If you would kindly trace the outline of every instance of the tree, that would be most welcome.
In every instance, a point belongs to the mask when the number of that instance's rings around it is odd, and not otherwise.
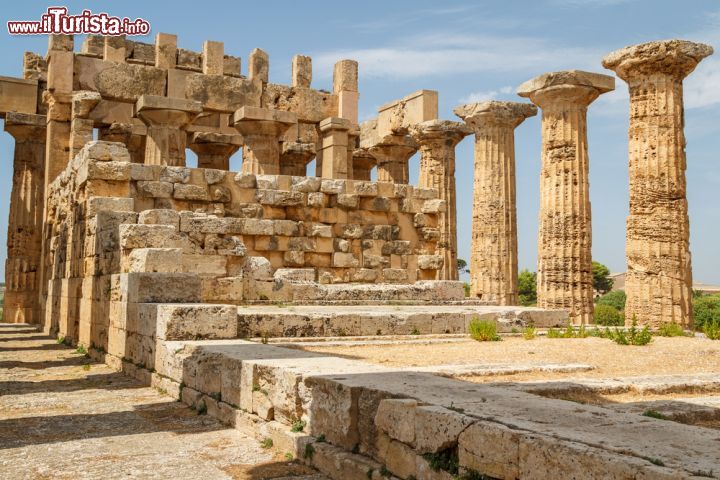
[[[605,294],[611,290],[613,286],[614,280],[609,277],[610,273],[609,269],[604,265],[598,262],[594,261],[592,263],[593,285],[594,289],[601,294]]]
[[[519,301],[522,306],[530,306],[536,304],[537,300],[537,274],[526,269],[523,269],[518,276],[518,285]]]
[[[464,259],[458,258],[457,259],[457,269],[459,274],[468,273],[469,275],[470,271],[467,267],[467,263]]]

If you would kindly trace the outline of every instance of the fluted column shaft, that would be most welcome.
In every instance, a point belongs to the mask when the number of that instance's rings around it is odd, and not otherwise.
[[[514,129],[528,117],[536,114],[537,108],[529,103],[490,101],[464,105],[455,109],[455,113],[466,121],[475,130],[474,161],[474,179],[470,268],[471,276],[471,295],[500,305],[515,305],[519,304],[517,280],[518,271]]]
[[[546,74],[521,86],[518,93],[528,97],[542,109],[542,151],[540,187],[540,205],[538,249],[537,302],[540,308],[568,310],[570,319],[575,324],[591,323],[593,318],[593,297],[591,212],[589,190],[589,163],[587,141],[587,106],[601,94],[614,88],[614,79],[608,76],[584,72],[571,71]]]
[[[702,59],[712,53],[712,48],[706,45],[676,40],[637,45],[620,50],[605,57],[603,64],[614,71],[629,84],[630,102],[629,146],[629,211],[626,242],[627,270],[625,280],[627,299],[625,308],[626,324],[631,324],[636,319],[639,324],[655,326],[671,321],[692,328],[692,275],[689,245],[689,221],[685,179],[686,162],[684,128],[683,90],[682,81]]]
[[[10,199],[7,245],[8,251],[5,269],[5,280],[6,286],[4,306],[4,321],[12,323],[42,323],[39,311],[39,290],[42,231],[43,220],[46,122],[45,116],[8,113],[5,122],[5,130],[15,138],[12,187]]]
[[[457,259],[457,220],[456,197],[455,164],[455,146],[472,131],[464,125],[456,122],[437,120],[432,120],[413,126],[410,131],[414,139],[419,145],[420,156],[419,187],[437,189],[439,199],[445,200],[447,211],[439,213],[438,224],[440,238],[437,246],[438,252],[444,259],[442,268],[437,270],[436,279],[441,280],[458,280]]]

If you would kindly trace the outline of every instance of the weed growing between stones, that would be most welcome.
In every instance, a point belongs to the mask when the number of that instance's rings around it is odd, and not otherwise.
[[[428,464],[433,471],[445,471],[453,475],[457,475],[459,471],[459,460],[457,448],[450,448],[436,453],[428,453],[423,455],[423,457],[428,463]]]
[[[82,369],[85,371],[89,371],[91,369],[91,365],[90,364],[87,364],[83,365]]]
[[[76,349],[76,353],[86,355],[88,354],[87,349],[81,343]]]
[[[476,317],[471,320],[469,325],[470,337],[477,341],[500,341],[501,339],[499,335],[497,335],[497,328],[494,321],[481,320]]]
[[[387,469],[385,465],[383,465],[379,471],[380,475],[386,478],[390,478],[392,475],[392,473]]]
[[[293,453],[287,452],[285,454],[285,459],[289,462],[293,461],[294,459]]]
[[[655,410],[649,409],[642,413],[643,416],[662,420],[666,420],[668,419],[666,416]]]
[[[526,340],[531,340],[535,339],[536,335],[536,332],[534,327],[532,326],[528,326],[523,329],[523,338]]]
[[[260,442],[260,446],[264,449],[269,449],[273,447],[273,441],[271,438],[267,437]]]
[[[290,430],[294,433],[302,432],[306,426],[306,422],[302,420],[296,420],[292,425]]]
[[[648,457],[644,457],[642,458],[653,464],[657,466],[664,467],[665,465],[663,461],[659,459],[655,458]]]
[[[315,454],[315,450],[314,446],[310,443],[307,443],[305,447],[303,455],[303,458],[306,459],[311,460]]]
[[[196,408],[198,415],[205,415],[207,412],[207,406],[204,401],[200,401],[197,406]]]
[[[325,434],[321,434],[316,438],[316,442],[320,443],[324,443],[326,442],[326,438]]]
[[[547,338],[557,339],[560,338],[585,338],[591,335],[590,334],[583,324],[576,331],[571,324],[568,324],[564,330],[561,330],[553,328],[548,329],[547,334]]]

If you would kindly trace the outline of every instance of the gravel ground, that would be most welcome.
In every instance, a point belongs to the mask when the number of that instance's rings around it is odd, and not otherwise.
[[[527,363],[590,364],[596,369],[580,373],[553,373],[537,372],[505,376],[477,376],[464,379],[480,382],[488,382],[556,379],[571,377],[600,377],[703,373],[720,372],[720,341],[713,341],[702,338],[678,337],[671,338],[655,337],[648,346],[620,346],[607,339],[595,338],[573,339],[551,339],[540,337],[528,341],[515,336],[496,342],[477,342],[472,340],[456,343],[332,347],[316,346],[300,348],[306,350],[350,357],[388,366],[413,366],[474,363]]]
[[[197,479],[322,479],[306,466],[286,461],[282,453],[262,449],[256,440],[205,415],[200,415],[173,399],[126,376],[117,373],[26,327],[0,324],[0,479],[82,479],[86,478]]]

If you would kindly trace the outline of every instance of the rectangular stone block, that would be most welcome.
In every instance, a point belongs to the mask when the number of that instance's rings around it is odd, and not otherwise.
[[[176,229],[172,226],[166,225],[128,224],[119,225],[119,235],[120,247],[123,249],[148,248],[164,248],[174,246]]]
[[[136,248],[129,254],[127,272],[152,272],[175,273],[182,271],[182,250],[178,248]]]
[[[164,304],[158,306],[157,325],[157,338],[164,340],[186,340],[235,338],[237,334],[237,307],[233,305],[210,305],[206,304],[194,305],[170,305]]]

